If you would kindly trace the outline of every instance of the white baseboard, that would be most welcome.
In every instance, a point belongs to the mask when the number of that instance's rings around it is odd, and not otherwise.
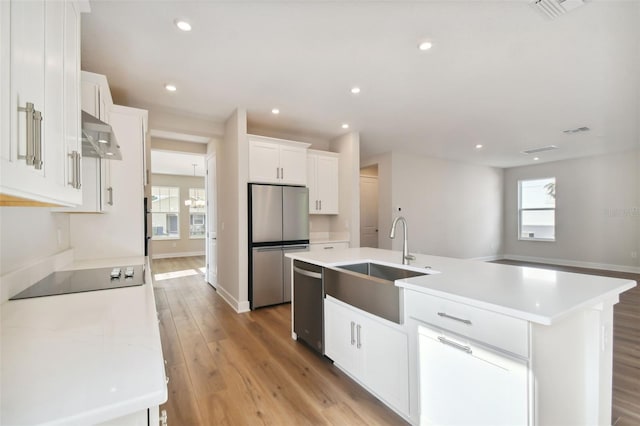
[[[492,255],[488,256],[484,256],[480,257],[469,258],[466,260],[471,260],[482,261],[486,262],[498,260],[502,259],[505,257],[502,255]]]
[[[508,254],[504,254],[501,258],[503,259],[539,263],[544,263],[562,266],[568,266],[602,270],[633,273],[640,273],[640,267],[633,266],[588,262],[572,260],[551,258],[547,258],[528,256],[524,256]]]
[[[160,259],[171,258],[186,257],[199,256],[203,256],[205,255],[205,251],[195,251],[191,252],[182,252],[166,253],[152,254],[152,259]]]
[[[244,301],[240,302],[222,287],[218,284],[216,287],[216,290],[223,299],[228,304],[238,313],[250,312],[250,305],[248,301]]]

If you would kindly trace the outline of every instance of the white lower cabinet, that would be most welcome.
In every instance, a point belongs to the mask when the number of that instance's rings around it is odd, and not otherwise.
[[[420,425],[464,425],[511,426],[528,424],[528,362],[461,337],[449,334],[439,329],[420,325],[418,329],[419,349],[420,404],[421,410]]]
[[[409,413],[409,382],[408,337],[402,326],[383,320],[331,297],[327,296],[324,303],[325,317],[325,353],[338,366],[398,413],[406,417]]]

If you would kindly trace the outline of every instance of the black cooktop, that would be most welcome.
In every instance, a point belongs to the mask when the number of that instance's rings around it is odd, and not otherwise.
[[[65,294],[85,292],[118,288],[137,286],[144,284],[144,265],[130,265],[120,267],[63,271],[54,272],[8,300],[13,300]]]

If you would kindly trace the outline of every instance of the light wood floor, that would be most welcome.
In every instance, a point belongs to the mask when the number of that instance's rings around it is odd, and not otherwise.
[[[201,270],[205,262],[203,257],[154,260],[152,266],[157,307],[159,311],[162,343],[169,379],[169,401],[160,408],[167,411],[169,424],[182,426],[203,425],[257,425],[261,424],[282,425],[405,425],[404,421],[330,363],[290,337],[290,305],[282,305],[237,315],[204,280]]]
[[[537,267],[573,272],[630,279],[638,281],[638,286],[622,294],[619,303],[614,306],[614,338],[613,361],[613,400],[612,423],[618,426],[635,426],[640,425],[640,274],[607,271],[523,262],[502,260],[495,263]]]

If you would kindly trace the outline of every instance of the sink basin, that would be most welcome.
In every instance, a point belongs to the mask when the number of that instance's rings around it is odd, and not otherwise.
[[[418,276],[426,275],[426,273],[399,267],[395,267],[378,263],[367,262],[365,263],[360,263],[341,265],[337,266],[337,268],[343,269],[390,281]]]
[[[323,277],[325,293],[337,299],[377,316],[401,324],[400,289],[393,284],[395,280],[425,275],[430,272],[419,271],[414,268],[387,265],[373,262],[363,262],[350,264],[338,265],[323,269]]]

